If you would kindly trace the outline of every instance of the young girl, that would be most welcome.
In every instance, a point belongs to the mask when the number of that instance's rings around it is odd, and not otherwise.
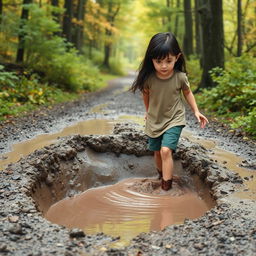
[[[149,150],[154,151],[154,158],[158,173],[161,180],[161,186],[163,190],[169,190],[172,186],[172,182],[175,178],[173,175],[173,163],[172,154],[176,149],[179,138],[182,130],[185,125],[185,108],[182,100],[181,91],[191,108],[201,127],[203,129],[208,121],[206,117],[199,112],[194,96],[192,92],[186,75],[185,62],[184,58],[175,36],[171,33],[159,33],[153,36],[150,41],[143,61],[140,66],[138,75],[131,88],[134,93],[138,88],[142,93],[146,111],[146,123],[145,132],[149,138]]]

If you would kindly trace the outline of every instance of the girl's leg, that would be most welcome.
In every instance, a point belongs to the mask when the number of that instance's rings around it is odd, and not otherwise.
[[[169,180],[171,180],[173,175],[173,167],[172,150],[170,148],[166,147],[162,147],[160,151],[162,162],[163,179],[166,181]]]
[[[162,177],[162,160],[160,151],[154,151],[154,158],[156,167],[159,175],[159,179],[163,178]]]
[[[166,147],[162,147],[160,151],[162,160],[162,166],[163,176],[161,185],[162,189],[167,191],[168,190],[172,188],[173,169],[173,162],[172,155],[172,151],[170,148]]]

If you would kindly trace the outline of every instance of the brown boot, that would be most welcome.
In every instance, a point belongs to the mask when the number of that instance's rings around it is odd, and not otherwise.
[[[161,180],[162,178],[162,171],[161,171],[157,168],[158,175],[159,175],[158,179]]]
[[[166,191],[167,191],[171,189],[172,187],[172,179],[165,181],[162,177],[161,188]]]

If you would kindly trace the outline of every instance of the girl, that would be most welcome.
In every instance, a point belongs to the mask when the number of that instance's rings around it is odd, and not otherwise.
[[[172,153],[175,152],[180,135],[182,130],[185,125],[185,108],[182,101],[181,90],[191,109],[203,129],[208,121],[206,117],[199,112],[195,99],[190,87],[186,74],[185,61],[182,52],[175,37],[171,32],[159,33],[153,36],[150,41],[143,61],[140,66],[138,75],[131,88],[134,93],[138,88],[142,93],[146,111],[146,121],[145,132],[149,138],[149,150],[154,151],[154,158],[158,173],[161,180],[161,186],[163,190],[169,190],[172,186],[172,182],[175,178],[173,175],[173,164]]]

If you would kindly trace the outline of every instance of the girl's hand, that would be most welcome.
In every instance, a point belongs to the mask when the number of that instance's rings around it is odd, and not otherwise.
[[[202,128],[205,128],[206,124],[209,123],[208,119],[203,115],[199,112],[195,112],[195,115],[197,119],[200,124],[201,129]]]
[[[147,119],[147,113],[146,111],[144,118],[145,122]]]

